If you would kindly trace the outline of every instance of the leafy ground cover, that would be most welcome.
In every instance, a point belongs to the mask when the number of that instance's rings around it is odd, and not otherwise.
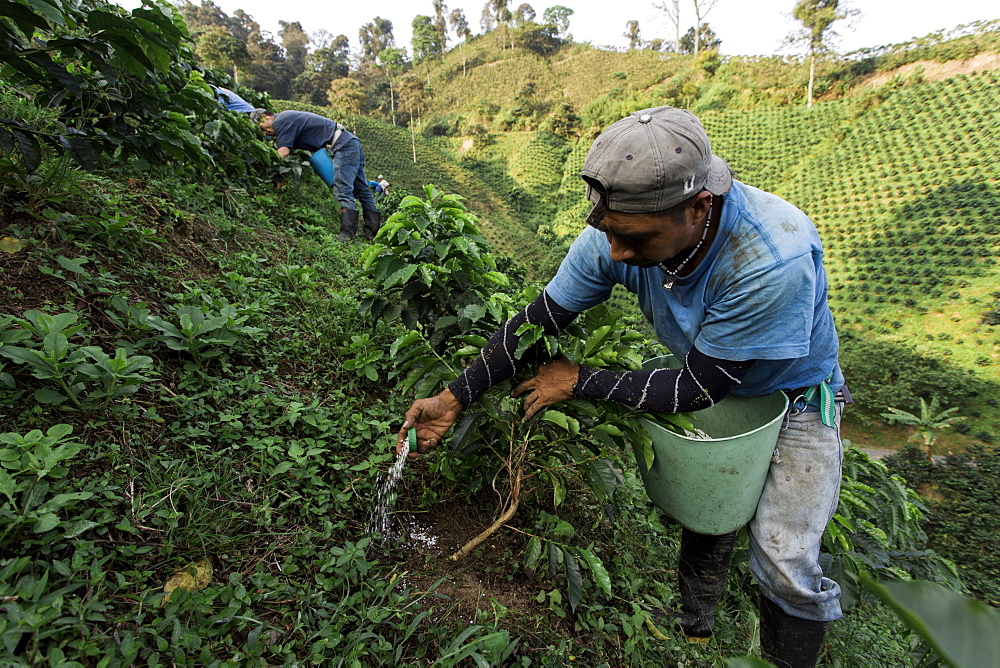
[[[0,22],[3,86],[0,90],[0,224],[0,661],[10,665],[397,665],[566,665],[660,664],[708,665],[756,652],[757,623],[744,546],[731,574],[715,640],[705,645],[684,642],[658,615],[673,605],[678,528],[650,505],[633,470],[643,444],[612,409],[575,401],[528,422],[501,387],[464,423],[451,448],[408,465],[388,541],[367,532],[377,480],[390,463],[398,422],[412,397],[449,381],[497,324],[539,290],[518,240],[529,230],[500,225],[510,215],[476,178],[423,145],[417,157],[483,198],[469,203],[491,212],[479,219],[453,194],[424,188],[415,172],[397,180],[414,195],[386,203],[395,214],[371,247],[336,242],[334,201],[294,160],[280,164],[246,118],[216,109],[205,82],[218,75],[193,69],[182,26],[165,5],[147,6],[132,13],[101,3],[51,3]],[[903,664],[912,636],[859,584],[867,577],[931,580],[959,589],[951,563],[926,549],[925,506],[903,481],[853,447],[848,449],[840,510],[824,540],[829,569],[844,586],[851,612],[830,637],[829,659],[846,665]],[[565,342],[529,332],[525,338],[590,364],[629,367],[654,349],[628,318],[602,308],[582,318]],[[384,160],[407,164],[399,131],[351,117]],[[461,560],[446,558],[513,507],[505,524]],[[113,122],[131,95],[150,103]],[[493,237],[517,251],[517,261],[494,251]],[[90,71],[100,71],[106,87],[91,91]],[[970,572],[989,574],[990,563],[969,561]],[[66,103],[39,108],[34,101],[58,96]],[[75,133],[104,123],[114,132]],[[147,132],[157,118],[169,132]],[[153,103],[171,91],[168,108]],[[553,148],[543,135],[535,149]]]
[[[5,357],[10,389],[3,394],[3,498],[4,650],[10,663],[159,663],[232,665],[310,662],[366,666],[412,660],[451,666],[474,657],[489,664],[552,665],[671,659],[690,665],[712,665],[725,656],[753,654],[756,642],[752,595],[744,560],[734,569],[716,642],[692,645],[651,620],[677,596],[673,585],[678,529],[651,507],[633,473],[630,452],[601,451],[621,477],[612,500],[589,493],[585,471],[543,458],[532,472],[549,478],[522,499],[519,515],[462,562],[445,558],[496,517],[497,499],[483,456],[446,452],[412,464],[404,476],[392,540],[383,542],[366,532],[376,480],[390,463],[397,421],[410,398],[382,380],[394,374],[394,357],[371,355],[405,332],[397,323],[363,316],[362,301],[379,286],[357,273],[359,247],[339,244],[321,212],[327,193],[307,187],[247,199],[237,216],[226,213],[213,191],[150,179],[121,182],[77,175],[79,188],[62,206],[93,216],[108,196],[120,196],[122,211],[141,205],[161,216],[121,230],[112,249],[91,241],[87,228],[64,227],[51,237],[46,224],[21,222],[17,237],[30,245],[3,259],[4,276],[17,277],[5,302],[3,348],[42,351],[65,380],[65,387],[23,361],[23,353]],[[104,408],[58,401],[52,391],[75,392],[85,402],[101,385],[92,356],[75,356],[89,346],[131,360],[145,356],[152,361],[109,385],[130,388]],[[878,644],[888,658],[906,652],[904,634],[874,602],[864,600],[831,642],[831,652],[850,656],[853,638],[870,636],[889,623],[897,640]],[[830,545],[849,567],[873,537],[857,509],[866,504],[856,495]],[[566,555],[596,558],[581,572]],[[532,536],[549,557],[532,559]],[[918,539],[896,530],[887,544]]]

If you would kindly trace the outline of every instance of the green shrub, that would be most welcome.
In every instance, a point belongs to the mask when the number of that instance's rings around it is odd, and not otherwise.
[[[1000,608],[1000,554],[995,537],[1000,529],[1000,516],[995,501],[1000,493],[1000,451],[980,445],[973,445],[963,454],[946,456],[944,463],[930,464],[916,448],[909,447],[885,460],[886,465],[904,477],[910,485],[922,492],[929,511],[925,527],[929,545],[957,564],[964,583],[976,598]]]

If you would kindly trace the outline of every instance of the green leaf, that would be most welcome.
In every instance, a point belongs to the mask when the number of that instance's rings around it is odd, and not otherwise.
[[[559,567],[563,559],[563,554],[559,547],[555,544],[550,542],[548,545],[548,561],[549,575],[554,578],[559,573]]]
[[[601,459],[593,461],[588,461],[582,466],[586,475],[588,484],[599,500],[606,501],[612,500],[615,492],[623,480],[621,473],[613,466],[612,462],[606,459]]]
[[[651,470],[655,460],[655,453],[653,447],[651,438],[642,431],[633,442],[633,447],[639,460],[645,467],[645,471]]]
[[[51,22],[60,26],[65,24],[65,15],[57,3],[46,1],[48,0],[26,0],[27,3],[33,10],[42,14]]]
[[[39,516],[32,530],[35,533],[42,533],[50,530],[56,527],[60,522],[59,517],[54,513],[46,513],[40,516]]]
[[[553,505],[557,507],[562,504],[566,497],[567,491],[565,483],[561,477],[554,473],[550,473],[550,479],[553,486]]]
[[[553,529],[553,531],[556,535],[567,538],[572,538],[575,534],[575,528],[569,523],[563,520],[559,519],[556,525]]]
[[[383,289],[389,289],[399,284],[407,282],[418,269],[418,265],[411,264],[403,266],[387,278],[383,283]]]
[[[879,583],[867,573],[862,573],[860,577],[864,586],[892,608],[904,623],[918,634],[944,659],[953,666],[974,668],[980,666],[998,665],[1000,661],[1000,611],[934,583],[920,581]]]
[[[8,499],[11,505],[16,504],[15,495],[18,491],[18,486],[16,482],[4,469],[0,468],[0,490]]]
[[[97,153],[91,140],[83,137],[61,135],[59,140],[68,155],[80,166],[89,171],[96,169],[97,163]]]
[[[532,536],[529,540],[525,555],[525,566],[530,569],[535,569],[541,557],[542,547],[542,541],[536,536]]]
[[[24,169],[28,172],[33,172],[37,169],[41,162],[42,154],[41,146],[33,134],[16,129],[12,131],[17,143],[22,156]],[[12,61],[8,60],[6,62],[10,63]]]
[[[88,273],[81,267],[91,260],[86,257],[82,257],[70,259],[60,255],[55,258],[58,264],[67,270],[77,274],[82,275]]]
[[[542,414],[540,419],[556,425],[567,431],[571,430],[568,416],[561,412],[550,408],[547,408]]]
[[[588,357],[601,346],[610,333],[612,329],[610,325],[603,325],[605,326],[598,327],[586,340],[584,351],[584,357]]]
[[[588,549],[580,549],[576,552],[584,559],[596,582],[607,595],[611,596],[611,582],[610,577],[601,560]]]
[[[452,443],[454,451],[461,451],[463,455],[468,452],[469,448],[467,442],[471,434],[475,432],[474,428],[483,414],[481,411],[472,411],[462,415],[453,430]]]
[[[73,432],[73,428],[71,425],[64,423],[59,423],[52,426],[46,431],[47,436],[54,439],[57,441],[61,440]]]
[[[58,405],[68,400],[67,396],[57,391],[49,389],[38,389],[33,393],[34,399],[40,403],[51,405]]]
[[[582,588],[583,584],[582,575],[579,565],[573,555],[573,548],[563,548],[565,570],[568,581],[568,591],[570,604],[573,611],[575,611],[582,597]]]

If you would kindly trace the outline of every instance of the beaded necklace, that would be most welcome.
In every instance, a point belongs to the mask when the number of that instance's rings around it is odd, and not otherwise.
[[[663,289],[672,290],[679,273],[688,262],[696,255],[706,238],[709,229],[712,211],[712,204],[706,217],[706,224],[701,238],[698,243],[684,261],[683,260],[676,270],[672,271],[667,267],[666,262],[659,263],[659,267],[666,273],[662,285]]]

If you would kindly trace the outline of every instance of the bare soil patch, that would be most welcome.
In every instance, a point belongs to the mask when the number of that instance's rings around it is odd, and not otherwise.
[[[515,626],[520,622],[534,624],[539,614],[545,615],[545,608],[535,600],[540,590],[551,588],[551,583],[541,584],[521,561],[526,537],[508,526],[518,526],[518,516],[468,555],[455,562],[449,557],[493,522],[498,513],[496,495],[484,490],[472,503],[453,498],[443,501],[422,512],[407,512],[404,498],[397,499],[393,519],[396,530],[401,530],[402,541],[386,548],[385,558],[398,560],[398,567],[408,585],[417,592],[433,592],[426,600],[432,616],[449,617],[464,623],[495,623],[503,617],[505,624]],[[425,473],[425,461],[415,460],[408,466],[411,485]],[[552,628],[557,631],[565,622],[552,614]]]
[[[891,71],[873,75],[855,88],[874,88],[883,85],[896,76],[905,78],[915,73],[918,69],[922,70],[923,79],[931,81],[941,80],[964,74],[1000,68],[1000,54],[994,53],[981,53],[968,60],[955,60],[942,63],[927,60],[910,63]]]

